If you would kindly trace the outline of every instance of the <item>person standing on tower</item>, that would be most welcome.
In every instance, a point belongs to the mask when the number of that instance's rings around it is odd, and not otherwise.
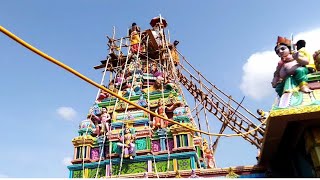
[[[177,51],[176,47],[179,43],[179,41],[175,40],[173,44],[174,45],[170,44],[169,47],[171,54],[171,56],[173,60],[175,66],[177,66],[177,65],[179,62],[179,55]]]
[[[316,72],[316,69],[313,57],[307,52],[305,48],[306,44],[306,41],[304,40],[298,40],[296,44],[297,50],[299,54],[299,56],[304,56],[308,58],[309,62],[309,64],[305,66],[308,68],[309,73],[313,73]]]
[[[132,23],[132,26],[130,30],[129,29],[130,42],[131,50],[130,48],[131,52],[131,53],[136,54],[137,54],[139,50],[140,53],[142,49],[141,47],[140,40],[141,42],[140,35],[140,28],[136,23]]]

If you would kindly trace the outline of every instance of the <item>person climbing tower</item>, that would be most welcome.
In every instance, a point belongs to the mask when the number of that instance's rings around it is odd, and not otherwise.
[[[307,52],[305,47],[306,45],[306,41],[304,40],[298,40],[296,44],[297,50],[299,54],[299,56],[304,56],[308,58],[309,62],[309,64],[305,66],[308,68],[309,73],[313,73],[316,72],[316,68],[315,65],[314,60],[310,53]]]

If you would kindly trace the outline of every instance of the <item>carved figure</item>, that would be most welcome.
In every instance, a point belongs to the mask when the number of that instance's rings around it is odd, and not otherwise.
[[[167,107],[163,104],[163,103],[161,99],[159,99],[158,103],[158,107],[155,112],[155,113],[160,115],[166,118],[168,118],[166,112],[166,110],[171,111],[175,109],[176,107],[180,106],[180,104],[179,102],[172,105],[173,106]],[[166,128],[168,125],[168,121],[166,121],[158,117],[154,117],[153,120],[153,127],[152,127],[153,129],[162,128]]]
[[[139,106],[146,107],[148,105],[146,100],[143,95],[144,94],[140,94],[140,97],[137,103]]]
[[[111,119],[110,115],[107,111],[107,109],[103,107],[102,110],[100,117],[95,115],[95,114],[92,113],[92,115],[95,121],[95,124],[101,124],[102,128],[101,131],[102,133],[106,133],[109,132],[110,129],[109,128],[110,119]],[[100,130],[99,125],[98,126],[96,125],[96,133],[98,137],[100,134]]]
[[[122,133],[121,132],[121,137],[119,134],[118,139],[121,141],[117,143],[118,147],[120,147],[123,151],[123,157],[125,158],[134,159],[132,158],[136,155],[135,144],[135,136],[133,131],[127,124],[126,126]]]
[[[124,77],[124,73],[121,71],[117,76],[115,81],[115,85],[119,85],[123,83],[125,79]]]
[[[204,156],[206,159],[206,163],[208,168],[214,168],[215,166],[215,161],[214,159],[212,150],[210,149],[207,142],[205,140],[203,143],[202,151],[203,149]]]
[[[299,86],[300,91],[307,93],[311,92],[311,91],[308,86],[307,81],[307,79],[308,69],[304,66],[309,64],[308,58],[304,56],[303,56],[297,52],[293,54],[290,52],[290,48],[291,48],[287,41],[279,40],[278,38],[278,43],[274,50],[281,59],[278,63],[278,65],[274,74],[274,77],[272,81],[272,85],[275,89],[279,96],[281,96],[283,92],[288,92],[294,90],[292,89],[284,89],[285,83],[286,80],[290,78],[295,82],[292,83],[298,86]]]
[[[191,174],[189,177],[190,178],[199,178],[199,176],[195,174],[197,173],[194,171],[196,170],[192,169]]]

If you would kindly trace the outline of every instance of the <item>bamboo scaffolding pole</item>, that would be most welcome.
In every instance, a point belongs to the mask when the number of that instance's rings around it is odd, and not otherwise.
[[[227,97],[230,95],[225,94],[223,91],[216,87],[217,86],[213,84],[208,80],[201,74],[201,77],[206,81],[213,87],[221,93]],[[199,71],[194,68],[186,59],[178,50],[177,51],[183,58],[183,59],[194,71],[199,72]],[[239,106],[246,111],[253,116],[253,117],[258,118],[257,116],[252,113],[246,108],[241,105]],[[239,105],[239,103],[233,99],[231,99],[232,101],[238,105]]]

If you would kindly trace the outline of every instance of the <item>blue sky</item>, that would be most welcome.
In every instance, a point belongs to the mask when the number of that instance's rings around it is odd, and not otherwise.
[[[270,82],[278,57],[272,52],[278,35],[289,37],[292,32],[297,39],[302,38],[307,39],[307,47],[315,51],[320,35],[319,31],[320,1],[310,0],[303,3],[286,0],[279,1],[275,0],[261,1],[252,0],[242,1],[231,0],[219,1],[176,1],[164,0],[160,2],[143,0],[139,1],[115,1],[63,0],[47,1],[36,0],[22,1],[2,0],[0,8],[0,24],[29,43],[75,69],[99,83],[101,79],[101,71],[94,70],[93,66],[97,65],[107,56],[106,35],[111,36],[113,25],[117,30],[117,37],[124,36],[128,27],[135,21],[143,29],[149,28],[150,19],[160,14],[168,20],[171,39],[178,39],[180,43],[178,49],[209,80],[235,99],[239,101],[245,96],[244,105],[254,113],[257,108],[270,109],[276,95],[271,87]],[[68,177],[68,171],[64,162],[73,156],[72,138],[76,136],[79,122],[84,119],[89,107],[93,104],[97,89],[40,57],[0,33],[0,81],[2,85],[0,98],[1,120],[2,127],[0,133],[2,139],[0,151],[0,177]],[[256,148],[239,137],[234,138],[222,138],[216,154],[218,167],[255,164]],[[220,127],[210,127],[213,132],[218,132]]]

